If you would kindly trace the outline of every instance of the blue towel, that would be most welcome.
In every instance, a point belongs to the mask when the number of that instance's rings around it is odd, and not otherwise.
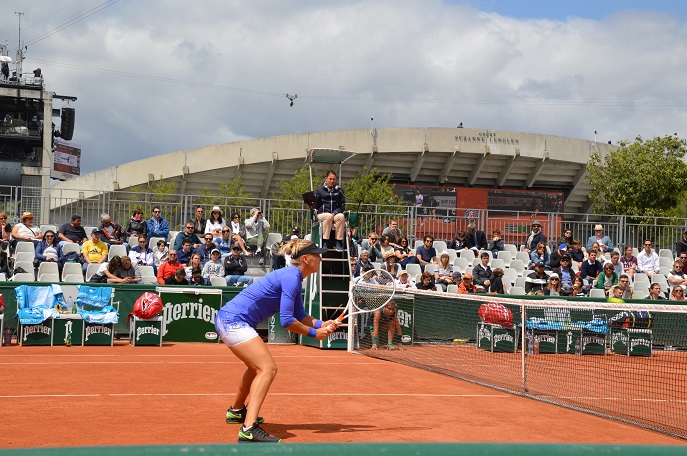
[[[57,305],[65,305],[61,288],[59,285],[39,286],[32,286],[22,285],[15,288],[15,294],[17,301],[17,306],[18,310],[17,315],[21,324],[39,324],[49,318],[56,318],[60,316],[55,307]]]
[[[78,285],[79,292],[76,301],[79,308],[77,313],[88,323],[103,324],[118,323],[119,315],[116,309],[110,305],[112,291],[112,287],[92,287],[85,285]]]

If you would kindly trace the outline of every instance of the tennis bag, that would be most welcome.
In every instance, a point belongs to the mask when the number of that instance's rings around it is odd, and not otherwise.
[[[155,317],[163,312],[163,305],[160,296],[154,293],[146,292],[136,300],[133,309],[133,314],[140,319],[149,319]]]
[[[653,317],[651,313],[646,311],[623,311],[608,319],[608,323],[611,328],[640,328],[645,329],[653,327]]]
[[[497,324],[506,327],[513,327],[513,316],[511,310],[501,304],[491,302],[489,303],[485,303],[481,305],[478,311],[478,315],[483,322],[493,324]]]

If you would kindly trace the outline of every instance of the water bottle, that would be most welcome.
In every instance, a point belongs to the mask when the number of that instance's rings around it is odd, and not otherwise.
[[[65,343],[66,347],[71,347],[72,343],[72,333],[71,328],[67,333],[65,340]]]
[[[534,354],[539,354],[540,350],[540,341],[539,336],[535,336],[534,340],[534,344],[533,348]]]
[[[69,302],[71,303],[71,312],[72,314],[76,314],[77,313],[77,309],[76,302],[73,302],[72,298],[69,298]]]
[[[535,339],[531,336],[528,341],[528,346],[527,351],[528,349],[528,354],[534,354],[534,343],[533,339]]]
[[[580,338],[577,338],[575,344],[575,355],[580,355],[582,354],[582,350]]]
[[[12,334],[13,334],[12,330],[8,325],[2,334],[3,334],[2,339],[2,345],[5,346],[10,346],[11,344]]]

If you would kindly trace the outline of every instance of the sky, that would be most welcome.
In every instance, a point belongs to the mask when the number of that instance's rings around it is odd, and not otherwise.
[[[398,0],[331,0],[324,2],[301,0],[203,0],[196,2],[173,0],[37,0],[32,2],[3,0],[0,18],[0,42],[8,42],[12,57],[18,42],[18,15],[21,11],[21,39],[26,47],[24,73],[42,67],[47,91],[77,97],[73,142],[82,146],[82,174],[138,159],[186,149],[253,138],[296,133],[369,128],[373,116],[375,128],[420,127],[465,127],[538,133],[614,142],[676,133],[687,138],[687,1],[656,1]],[[291,107],[287,95],[297,97]]]

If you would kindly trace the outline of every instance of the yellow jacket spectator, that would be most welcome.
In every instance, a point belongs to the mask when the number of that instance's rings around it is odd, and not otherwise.
[[[83,269],[86,270],[89,264],[98,264],[107,261],[108,255],[108,248],[106,244],[100,240],[101,231],[96,228],[91,231],[91,239],[85,242],[82,247],[82,253],[84,260]]]

